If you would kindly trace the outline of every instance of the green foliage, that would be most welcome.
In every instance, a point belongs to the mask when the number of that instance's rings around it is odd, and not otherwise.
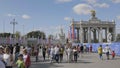
[[[38,31],[32,31],[28,33],[27,32],[27,37],[30,38],[34,37],[35,38],[41,38],[45,39],[46,37],[44,32]]]
[[[12,36],[13,38],[13,34],[9,33],[0,33],[0,37],[8,37]]]

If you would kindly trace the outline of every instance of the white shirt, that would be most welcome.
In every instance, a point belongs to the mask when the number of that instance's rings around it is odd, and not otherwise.
[[[110,51],[110,47],[108,46],[106,46],[105,49],[106,52],[109,52]]]
[[[67,51],[67,55],[70,55],[72,50],[70,49],[72,48],[68,48]]]
[[[11,54],[3,54],[3,58],[7,65],[5,66],[11,66],[10,55]]]
[[[0,60],[0,68],[5,68],[5,64]]]
[[[56,48],[53,50],[55,50],[54,54],[59,54],[59,48],[58,47],[54,47]]]
[[[23,55],[23,59],[25,63],[28,55]]]
[[[51,48],[50,53],[50,55],[53,55],[54,53],[54,48]]]

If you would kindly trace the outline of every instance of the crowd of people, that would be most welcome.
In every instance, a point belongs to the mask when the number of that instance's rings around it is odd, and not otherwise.
[[[91,44],[88,48],[86,45],[80,45],[72,46],[72,44],[63,45],[59,44],[51,45],[46,44],[48,45],[34,45],[34,44],[27,46],[22,46],[21,48],[21,45],[17,43],[17,44],[13,46],[11,45],[3,46],[5,45],[0,46],[0,68],[14,68],[12,67],[17,66],[19,68],[29,68],[31,65],[31,56],[34,57],[36,62],[38,62],[41,57],[39,56],[43,56],[42,57],[44,63],[46,61],[46,57],[49,58],[50,63],[54,63],[54,62],[58,63],[62,63],[63,61],[63,57],[65,57],[64,55],[66,55],[66,60],[69,63],[74,62],[75,64],[78,60],[78,57],[83,56],[83,53],[92,53],[93,49],[92,51],[93,48]],[[105,51],[108,61],[110,59],[109,55],[111,51],[112,57],[113,60],[115,56],[115,52],[111,50],[109,46],[107,44],[105,48],[101,47],[103,46],[101,44],[98,48],[98,52],[100,59],[103,59],[103,55],[102,57],[103,51]],[[41,52],[41,55],[40,54]]]
[[[101,44],[98,48],[98,50],[99,58],[103,60],[103,58],[102,54],[105,53],[108,61],[110,58],[110,53],[111,55],[113,60],[115,57],[115,51],[110,48],[109,45],[106,45],[104,49]]]
[[[21,48],[19,44],[17,42],[17,44],[13,46],[11,45],[1,45],[0,48],[0,68],[12,68],[17,66],[19,68],[29,68],[31,64],[30,55],[28,53],[27,49],[22,49],[21,51]],[[22,53],[19,52],[22,51]]]
[[[71,45],[73,44],[63,45],[65,46],[58,44],[57,45],[45,46],[41,47],[43,59],[44,62],[47,54],[49,58],[51,63],[55,61],[55,62],[60,63],[61,63],[63,59],[63,55],[66,55],[67,59],[67,61],[68,63],[73,62],[77,62],[77,60],[79,56],[80,53],[82,56],[82,53],[87,52],[92,52],[92,46],[88,47],[90,48],[86,47],[86,45],[83,45],[79,46],[81,45],[73,46]]]

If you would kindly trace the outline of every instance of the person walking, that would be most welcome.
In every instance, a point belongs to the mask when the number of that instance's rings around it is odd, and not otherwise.
[[[101,44],[98,48],[98,52],[100,60],[101,59],[103,59],[102,55],[103,51],[102,53],[103,48],[102,50],[102,46]]]
[[[62,62],[63,58],[63,56],[64,50],[62,46],[60,49],[60,56],[59,54],[60,58],[60,62]]]
[[[0,47],[0,68],[5,68],[5,64],[6,65],[3,59],[3,49],[4,48]]]
[[[109,46],[107,44],[105,48],[107,59],[108,61],[109,59],[109,54],[111,50]]]
[[[75,46],[73,50],[74,58],[74,62],[77,62],[78,54],[77,48]]]
[[[54,48],[55,47],[51,46],[50,51],[50,62],[52,63],[54,59],[55,55],[54,54]]]
[[[46,49],[44,45],[42,49],[43,60],[45,61],[46,55]]]
[[[12,68],[13,58],[12,53],[11,55],[9,47],[6,47],[4,52],[5,52],[3,55],[3,59],[6,65],[6,68]]]
[[[113,49],[112,54],[112,59],[116,58],[115,57],[115,51]]]
[[[17,61],[19,53],[20,53],[20,47],[18,43],[15,45],[15,63]]]
[[[53,49],[55,50],[54,55],[55,53],[55,59],[58,64],[59,62],[59,50],[60,50],[58,45]]]
[[[26,48],[23,52],[23,59],[25,64],[25,68],[29,68],[31,64],[30,55],[28,54]]]
[[[67,60],[69,64],[72,60],[72,51],[71,46],[68,46],[67,51],[66,49],[67,59]]]

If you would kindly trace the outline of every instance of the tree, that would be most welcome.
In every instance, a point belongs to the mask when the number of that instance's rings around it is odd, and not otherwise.
[[[13,38],[13,34],[11,33],[0,33],[0,37],[10,37],[12,35]]]
[[[49,35],[48,37],[49,39],[53,39],[54,36],[53,35]]]
[[[45,33],[40,31],[32,31],[28,33],[27,32],[27,37],[32,38],[32,37],[37,38],[41,38],[45,39],[46,37]]]
[[[16,38],[20,38],[20,36],[21,36],[19,31],[16,31],[15,36]]]

